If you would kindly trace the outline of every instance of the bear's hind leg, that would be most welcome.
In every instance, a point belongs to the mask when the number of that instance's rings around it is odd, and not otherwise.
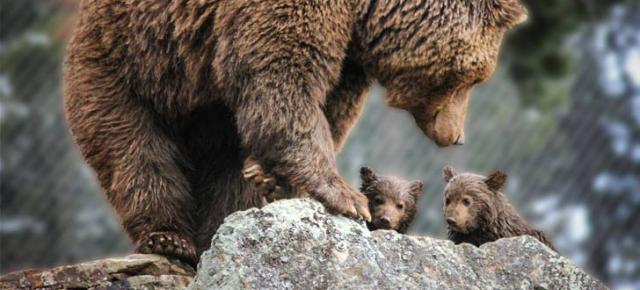
[[[75,86],[73,90],[69,90],[66,105],[67,115],[74,137],[87,161],[95,170],[109,200],[118,215],[125,230],[132,240],[137,253],[153,253],[178,258],[193,265],[197,260],[193,236],[193,224],[192,217],[194,206],[189,184],[182,169],[177,163],[182,157],[175,144],[159,124],[159,117],[145,105],[124,94],[119,94],[118,87],[112,85],[108,82],[103,86],[99,78],[94,78],[92,82],[83,82],[82,85],[97,84],[101,86]]]
[[[108,191],[110,200],[120,215],[125,229],[133,240],[136,253],[151,253],[177,258],[192,265],[197,263],[196,249],[193,237],[193,221],[194,203],[190,185],[182,169],[178,164],[186,159],[172,140],[157,123],[154,113],[139,104],[135,104],[122,109],[128,115],[119,117],[121,123],[113,127],[107,135],[123,146],[123,151],[112,149],[116,152],[122,152],[118,156],[111,187]]]

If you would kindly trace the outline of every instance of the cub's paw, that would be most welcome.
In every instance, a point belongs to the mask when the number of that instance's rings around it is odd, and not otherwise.
[[[187,238],[182,235],[172,232],[152,232],[137,243],[135,252],[146,254],[156,254],[171,258],[176,258],[192,266],[197,265],[197,257],[195,243],[189,238]]]
[[[245,161],[245,165],[242,171],[243,178],[255,186],[259,195],[262,197],[264,205],[265,204],[285,197],[285,191],[281,186],[277,185],[275,177],[265,172],[261,165],[251,158],[249,158]]]
[[[355,219],[361,218],[368,222],[371,222],[371,217],[368,207],[368,200],[361,192],[357,191],[340,179],[338,181],[323,187],[313,193],[313,197],[322,202],[327,210],[332,213],[345,215]]]

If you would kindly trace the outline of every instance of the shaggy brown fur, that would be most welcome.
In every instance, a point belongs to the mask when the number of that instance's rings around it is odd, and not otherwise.
[[[503,172],[499,171],[493,173],[487,177],[469,173],[458,174],[452,167],[445,167],[443,174],[444,179],[447,183],[444,193],[443,205],[444,216],[449,228],[449,238],[455,243],[470,243],[478,246],[501,238],[525,235],[531,235],[555,251],[554,247],[544,233],[531,227],[516,211],[507,200],[505,195],[499,191],[505,183],[507,176]]]
[[[372,220],[366,224],[370,230],[387,229],[394,230],[400,233],[405,233],[415,216],[417,208],[417,203],[423,188],[423,182],[418,180],[414,181],[406,181],[393,176],[384,176],[376,174],[370,167],[362,167],[360,173],[362,184],[360,190],[366,195],[369,202],[369,209],[372,215]]]
[[[100,182],[138,252],[165,254],[195,263],[198,253],[207,248],[212,235],[225,216],[232,212],[259,204],[260,200],[240,174],[244,161],[250,154],[271,173],[296,188],[310,193],[334,213],[369,218],[366,197],[343,180],[336,169],[335,154],[361,110],[366,90],[372,79],[377,79],[389,89],[388,104],[410,111],[423,131],[440,146],[461,143],[468,92],[474,84],[489,77],[494,68],[502,36],[507,29],[523,19],[525,12],[516,0],[488,0],[466,1],[442,0],[321,0],[249,0],[231,1],[209,0],[83,0],[80,5],[79,22],[68,50],[65,79],[65,107],[72,132],[89,164],[96,170]]]

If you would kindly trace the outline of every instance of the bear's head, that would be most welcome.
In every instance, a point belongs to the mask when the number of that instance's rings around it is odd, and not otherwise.
[[[395,230],[401,233],[405,232],[415,216],[417,205],[417,201],[422,192],[423,184],[421,181],[407,181],[391,176],[384,176],[376,174],[370,167],[361,167],[360,174],[362,182],[361,190],[369,200],[369,209],[372,216],[371,222],[368,225],[371,230],[384,229]]]
[[[358,43],[361,53],[360,57],[368,72],[387,88],[386,100],[389,105],[409,111],[422,131],[439,146],[445,146],[464,143],[464,125],[471,88],[475,85],[488,79],[494,72],[503,35],[510,28],[524,21],[527,16],[525,8],[516,0],[429,0],[425,1],[407,0],[372,1],[362,14],[363,23]]]
[[[507,178],[506,174],[500,171],[495,172],[486,177],[469,173],[458,174],[454,168],[448,166],[443,169],[443,177],[447,184],[444,191],[443,198],[443,209],[444,217],[450,230],[464,234],[468,234],[483,226],[489,226],[496,220],[498,212],[496,207],[500,189],[504,186]]]

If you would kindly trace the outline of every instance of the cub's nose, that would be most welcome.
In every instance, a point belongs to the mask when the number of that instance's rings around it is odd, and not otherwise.
[[[390,224],[390,219],[387,217],[385,216],[380,218],[380,222],[383,226],[388,227]]]
[[[447,218],[446,220],[447,224],[451,226],[455,226],[456,224],[456,223],[455,219],[451,218]]]

